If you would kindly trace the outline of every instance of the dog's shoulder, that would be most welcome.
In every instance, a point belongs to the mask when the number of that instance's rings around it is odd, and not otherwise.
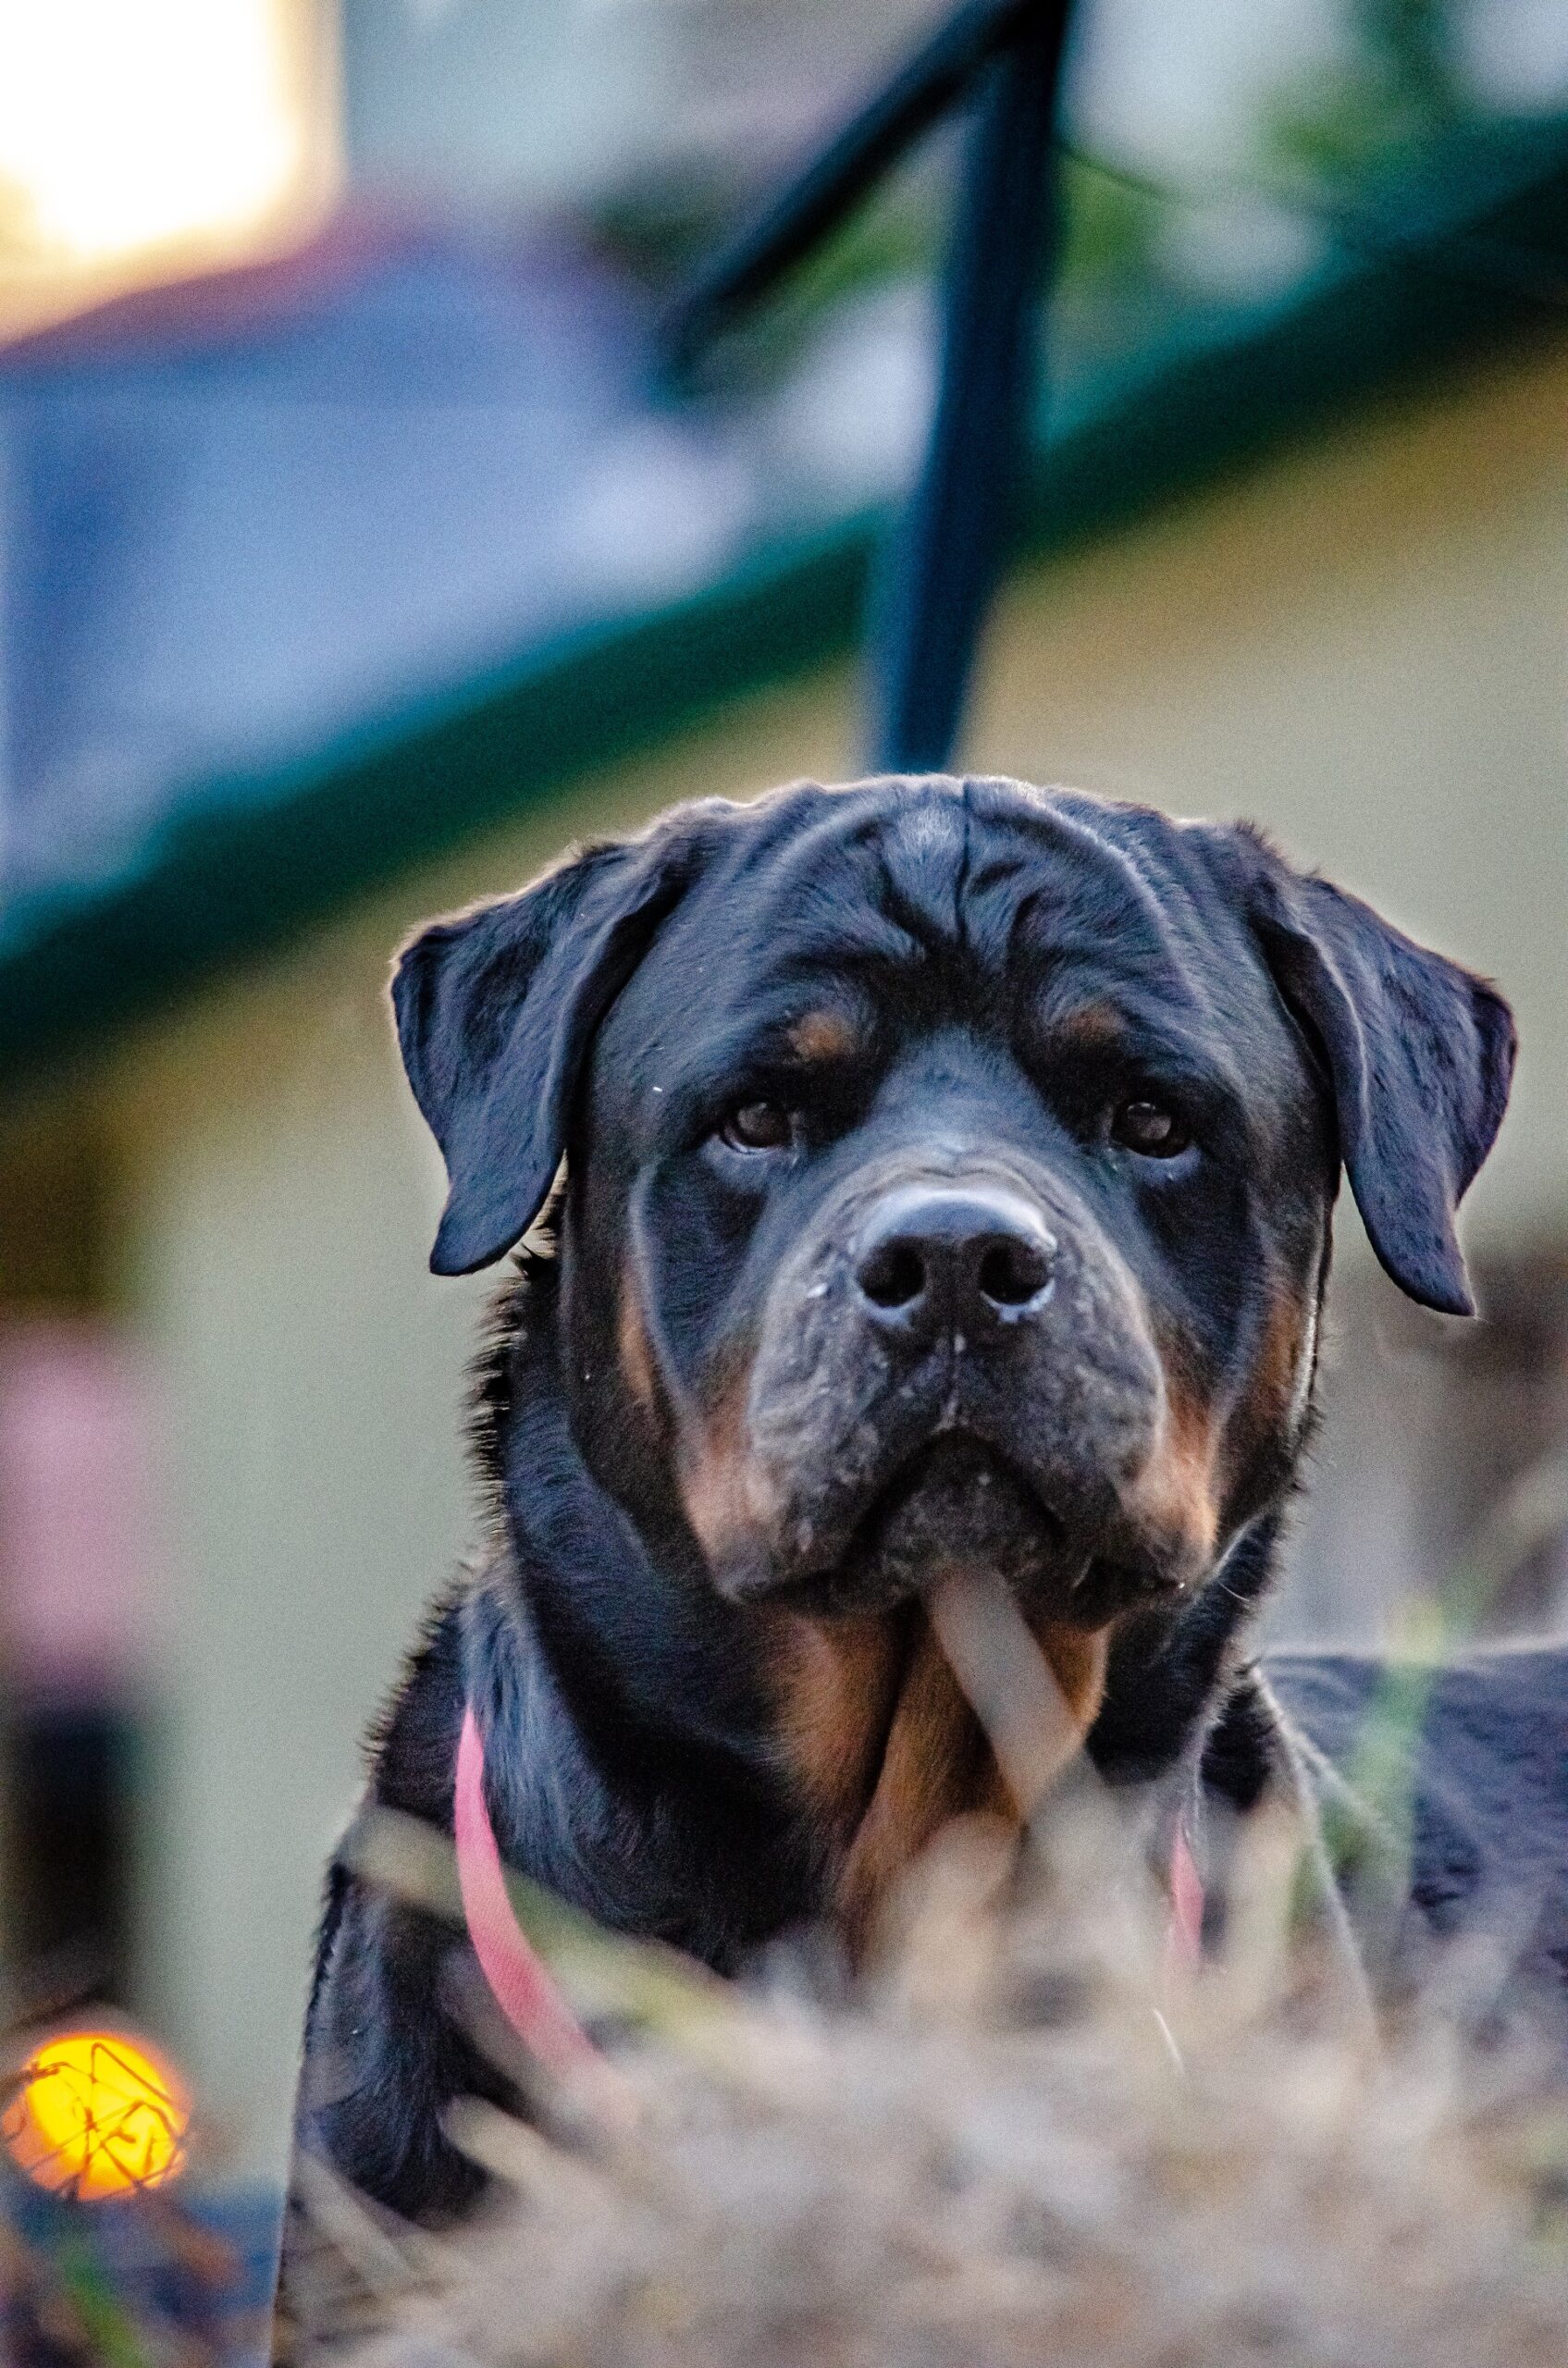
[[[450,1824],[457,1741],[465,1695],[464,1655],[465,1608],[474,1582],[466,1576],[444,1589],[431,1607],[380,1716],[372,1722],[367,1740],[371,1796],[381,1805],[447,1828]]]
[[[1345,1774],[1386,1736],[1407,1739],[1420,1792],[1451,1799],[1475,1827],[1512,1851],[1542,1850],[1555,1838],[1568,1865],[1568,1640],[1477,1649],[1433,1666],[1383,1656],[1337,1651],[1283,1650],[1266,1654],[1259,1665],[1278,1702],[1324,1758]]]
[[[1496,2000],[1525,1992],[1568,2031],[1568,1642],[1555,1641],[1470,1650],[1438,1665],[1353,1652],[1286,1650],[1266,1654],[1257,1670],[1321,1811],[1331,1823],[1359,1815],[1408,1856],[1409,1898],[1422,1931],[1433,1941],[1485,1940]],[[1233,1764],[1249,1769],[1245,1711],[1221,1722]],[[1221,1751],[1215,1771],[1233,1803],[1240,1790]],[[1278,1756],[1260,1720],[1253,1730],[1258,1752]]]

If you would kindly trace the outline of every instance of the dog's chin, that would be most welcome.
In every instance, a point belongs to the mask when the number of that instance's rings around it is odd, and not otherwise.
[[[1061,1524],[1017,1469],[984,1445],[961,1435],[930,1441],[895,1474],[864,1512],[834,1566],[775,1575],[764,1591],[772,1601],[821,1617],[866,1615],[923,1594],[958,1568],[994,1572],[1022,1602],[1052,1602],[1068,1618],[1075,1584],[1084,1571],[1087,1559],[1068,1547]]]

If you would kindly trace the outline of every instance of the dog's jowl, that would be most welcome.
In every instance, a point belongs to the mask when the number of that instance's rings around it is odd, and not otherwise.
[[[371,1800],[451,1830],[460,1737],[471,1712],[489,1824],[504,1859],[614,1929],[663,1939],[724,1970],[787,1928],[825,1919],[860,1949],[893,1883],[944,1819],[975,1807],[1017,1810],[929,1616],[937,1587],[966,1570],[1006,1590],[1056,1675],[1073,1731],[1111,1782],[1157,1783],[1194,1763],[1240,1681],[1247,1614],[1267,1582],[1275,1531],[1309,1429],[1331,1214],[1342,1168],[1387,1272],[1428,1308],[1468,1312],[1454,1212],[1500,1124],[1513,1036],[1499,994],[1322,880],[1297,875],[1256,833],[998,780],[935,778],[791,788],[757,804],[688,806],[630,843],[591,847],[525,892],[431,926],[402,955],[393,989],[403,1061],[451,1181],[431,1263],[452,1275],[506,1259],[542,1215],[555,1254],[525,1252],[502,1287],[475,1418],[495,1551],[438,1610],[375,1744]],[[300,2138],[376,2200],[426,2220],[460,2208],[478,2179],[442,2132],[448,2101],[504,2085],[471,2032],[479,1967],[461,1928],[419,1915],[344,1858],[332,1874],[307,2041]]]

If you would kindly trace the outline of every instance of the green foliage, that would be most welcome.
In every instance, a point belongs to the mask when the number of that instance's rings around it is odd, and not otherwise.
[[[1262,112],[1258,143],[1266,161],[1330,180],[1354,179],[1391,155],[1435,137],[1456,123],[1464,112],[1453,59],[1448,0],[1354,0],[1355,55],[1346,63],[1301,75],[1286,84]]]
[[[1130,286],[1153,276],[1154,252],[1162,209],[1158,196],[1102,167],[1093,157],[1069,154],[1063,158],[1060,173],[1061,243],[1056,283],[1066,293],[1078,294]]]

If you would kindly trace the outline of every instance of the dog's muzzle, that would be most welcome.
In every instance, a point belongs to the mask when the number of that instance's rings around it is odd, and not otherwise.
[[[738,1596],[800,1588],[829,1608],[861,1609],[919,1589],[957,1560],[985,1561],[1022,1593],[1068,1595],[1112,1527],[1124,1493],[1148,1456],[1164,1404],[1162,1375],[1136,1285],[1091,1214],[1051,1182],[996,1166],[859,1176],[782,1265],[769,1296],[746,1400],[746,1457],[763,1517],[719,1583]]]

